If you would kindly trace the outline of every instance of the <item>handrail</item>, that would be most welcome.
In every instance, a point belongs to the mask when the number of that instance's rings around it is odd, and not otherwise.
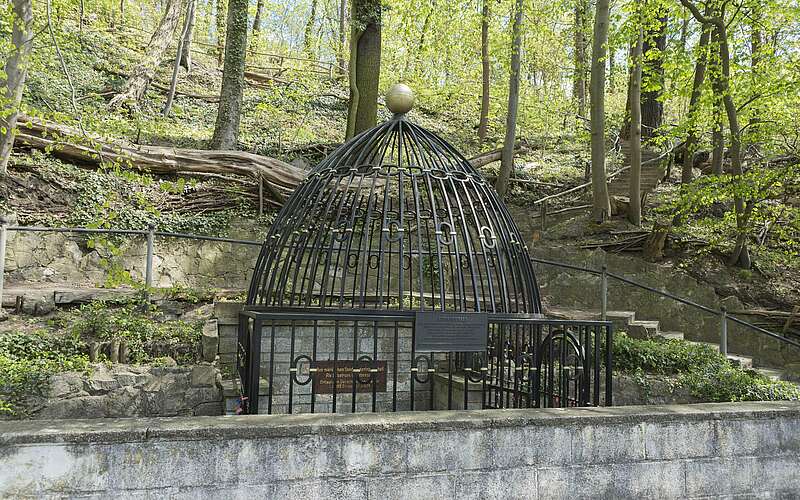
[[[10,231],[25,232],[46,232],[65,233],[110,234],[147,235],[151,232],[147,230],[106,229],[96,228],[47,227],[37,226],[10,226],[5,229]],[[259,241],[226,238],[164,231],[157,231],[153,230],[152,233],[155,236],[206,241],[213,241],[256,246],[260,246],[264,243]]]
[[[205,241],[212,241],[255,246],[262,246],[263,242],[248,240],[227,238],[163,231],[156,231],[152,225],[146,230],[89,228],[77,227],[10,226],[2,225],[2,244],[0,248],[0,256],[4,256],[5,250],[5,231],[27,232],[42,232],[100,234],[121,234],[147,236],[148,242],[148,275],[147,279],[148,283],[152,278],[152,240],[154,236],[167,237]],[[598,276],[609,277],[624,283],[656,294],[714,315],[721,315],[725,318],[735,323],[800,349],[800,343],[735,317],[728,315],[724,308],[718,311],[685,298],[646,285],[607,271],[605,267],[599,270],[556,261],[530,257],[531,262],[583,272]],[[4,258],[0,258],[0,297],[2,297]]]
[[[549,195],[533,202],[533,205],[537,205],[542,203],[588,187],[592,185],[591,181],[579,185],[564,191],[563,191]],[[661,161],[673,152],[677,146],[676,146],[664,152],[660,155],[658,157],[652,158],[641,163],[642,166]],[[632,167],[628,165],[613,172],[607,176],[607,182],[611,180],[623,172],[628,170]]]
[[[532,262],[584,272],[594,275],[610,277],[624,283],[670,299],[695,308],[707,313],[717,316],[721,315],[726,319],[757,332],[763,334],[787,344],[800,348],[800,342],[795,341],[730,315],[727,312],[724,308],[719,311],[679,296],[649,286],[626,278],[616,274],[608,272],[604,267],[600,270],[589,268],[543,259],[531,257]]]

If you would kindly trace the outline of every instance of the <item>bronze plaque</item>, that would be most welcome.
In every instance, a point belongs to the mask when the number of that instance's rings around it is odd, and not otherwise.
[[[488,338],[488,317],[487,313],[465,312],[418,311],[416,315],[415,326],[415,352],[481,352],[487,350]]]
[[[385,392],[387,384],[387,361],[365,361],[339,360],[335,362],[336,380],[334,386],[334,361],[317,361],[312,363],[311,367],[316,370],[313,375],[314,391],[319,394],[348,393],[353,393],[353,382],[355,376],[355,389],[357,393],[371,393],[374,380],[376,392]],[[353,370],[358,370],[357,374]]]

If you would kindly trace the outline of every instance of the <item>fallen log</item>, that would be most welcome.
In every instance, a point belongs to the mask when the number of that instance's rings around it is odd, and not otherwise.
[[[120,164],[151,173],[184,175],[201,174],[231,174],[261,178],[265,187],[277,202],[282,203],[306,176],[307,172],[283,161],[246,152],[223,150],[203,150],[156,146],[135,145],[123,141],[106,139],[95,135],[83,135],[79,130],[65,125],[21,115],[19,123],[18,143],[33,148],[45,150],[57,157],[76,162],[93,165]]]
[[[500,161],[502,157],[502,148],[499,148],[478,154],[468,159],[471,165],[475,168],[479,168],[497,161]],[[528,146],[520,142],[516,142],[514,150],[514,156],[518,155],[525,150],[529,149]]]

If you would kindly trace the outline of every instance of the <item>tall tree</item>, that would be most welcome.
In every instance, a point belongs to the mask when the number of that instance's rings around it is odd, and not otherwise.
[[[222,66],[225,52],[225,43],[227,16],[227,11],[226,0],[216,0],[215,20],[217,43],[217,60],[218,66]]]
[[[352,0],[351,17],[350,60],[349,65],[350,95],[347,124],[346,138],[351,138],[361,132],[375,126],[377,119],[378,86],[380,77],[381,36],[381,0]]]
[[[509,180],[514,166],[514,147],[516,139],[516,128],[519,100],[519,88],[522,42],[522,27],[524,12],[524,0],[516,0],[514,21],[512,27],[512,42],[508,105],[505,138],[501,158],[501,165],[495,188],[501,197],[505,197],[508,187]]]
[[[588,0],[575,0],[574,52],[574,60],[575,70],[573,80],[573,94],[576,100],[577,106],[577,114],[581,117],[586,117],[587,71],[587,49],[588,45],[587,34],[587,25],[589,14],[589,4]]]
[[[347,0],[339,0],[338,15],[338,43],[336,59],[339,73],[344,76],[346,67],[345,58],[346,60],[346,43],[347,35],[346,31],[347,25]]]
[[[605,167],[605,64],[609,19],[609,0],[597,0],[593,35],[590,92],[591,164],[592,174],[592,189],[593,201],[592,218],[599,223],[609,216],[611,212],[607,186]]]
[[[181,40],[182,40],[180,55],[180,65],[185,68],[188,73],[191,69],[192,59],[191,54],[193,31],[196,19],[196,4],[197,0],[188,0],[187,12],[185,22],[184,29]]]
[[[313,30],[316,20],[317,0],[312,0],[309,16],[305,27],[303,45],[306,54],[313,55],[314,38],[313,34]]]
[[[637,39],[632,52],[632,61],[633,65],[630,83],[629,95],[631,122],[630,131],[630,154],[631,160],[629,186],[629,202],[628,218],[631,223],[637,226],[641,226],[641,175],[642,161],[641,148],[642,126],[641,99],[642,71],[643,41],[643,30],[641,24],[642,17],[639,11],[642,7],[638,1],[636,5],[638,15],[637,18],[638,22]]]
[[[237,149],[239,127],[244,86],[244,76],[248,28],[248,0],[229,0],[226,33],[225,56],[222,79],[222,86],[216,122],[211,145],[213,149]]]
[[[253,42],[254,44],[257,40],[261,30],[262,19],[264,6],[264,0],[257,0],[255,16],[254,16],[252,28],[252,36]]]
[[[5,176],[7,172],[7,167],[14,142],[14,137],[18,114],[25,83],[29,58],[31,52],[33,39],[33,13],[31,0],[12,0],[12,50],[5,63],[4,70],[4,75],[0,74],[0,88],[4,89],[3,98],[0,102],[0,176]]]
[[[152,35],[144,56],[140,63],[133,70],[127,82],[123,91],[112,98],[109,104],[113,108],[129,102],[138,103],[146,91],[153,78],[158,67],[162,61],[178,25],[181,15],[183,0],[166,0],[164,13],[155,31]]]
[[[481,143],[485,141],[488,130],[488,118],[490,102],[490,71],[489,48],[489,32],[490,0],[483,0],[483,5],[481,17],[481,57],[482,79],[482,91],[480,116],[478,130],[478,136]]]
[[[174,63],[170,86],[168,91],[166,103],[162,111],[163,116],[169,116],[175,93],[177,89],[177,83],[179,71],[182,63],[182,56],[184,52],[184,45],[186,42],[187,35],[190,31],[194,22],[193,17],[194,0],[189,0],[183,27],[181,34],[178,40],[175,63]]]
[[[663,123],[663,103],[661,99],[664,87],[664,70],[663,66],[667,37],[667,17],[665,13],[656,11],[657,18],[647,24],[647,29],[644,36],[643,55],[644,62],[643,67],[643,81],[646,87],[641,96],[642,128],[642,136],[647,139],[652,138]],[[653,9],[664,10],[660,4],[651,0],[648,7]]]
[[[719,81],[719,90],[727,117],[730,137],[730,149],[731,171],[737,182],[741,182],[743,172],[741,154],[741,131],[738,121],[738,111],[732,97],[730,82],[730,51],[725,14],[726,3],[720,4],[715,10],[712,16],[703,15],[694,3],[690,0],[680,0],[683,5],[690,10],[694,17],[701,23],[713,29],[711,36],[718,51],[720,69],[718,77]],[[737,229],[737,235],[729,261],[729,265],[737,265],[746,269],[750,268],[751,261],[747,244],[748,240],[747,228],[752,211],[752,205],[746,205],[744,197],[740,192],[734,195],[734,204]]]
[[[692,88],[688,110],[688,128],[687,137],[685,142],[683,164],[681,178],[681,183],[686,184],[692,181],[692,172],[694,165],[693,159],[698,140],[697,135],[697,127],[695,123],[701,95],[708,57],[708,47],[710,35],[709,29],[705,26],[701,26],[701,35],[698,43]]]

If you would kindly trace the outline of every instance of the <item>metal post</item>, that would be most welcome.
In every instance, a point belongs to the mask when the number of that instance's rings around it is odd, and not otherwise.
[[[0,317],[4,316],[3,315],[2,308],[3,296],[4,278],[5,256],[6,247],[7,239],[7,225],[5,220],[0,221],[0,222]]]
[[[608,289],[607,266],[603,265],[601,269],[601,320],[606,322],[607,316],[607,307]]]
[[[720,311],[721,329],[721,334],[719,347],[721,355],[727,356],[728,351],[727,346],[727,310],[725,307],[721,307]]]
[[[547,201],[543,200],[540,204],[540,219],[541,231],[544,231],[546,228],[547,205]]]
[[[154,244],[154,236],[155,226],[151,224],[148,226],[147,241],[146,266],[145,279],[145,284],[148,289],[152,287],[153,279],[153,266]]]

